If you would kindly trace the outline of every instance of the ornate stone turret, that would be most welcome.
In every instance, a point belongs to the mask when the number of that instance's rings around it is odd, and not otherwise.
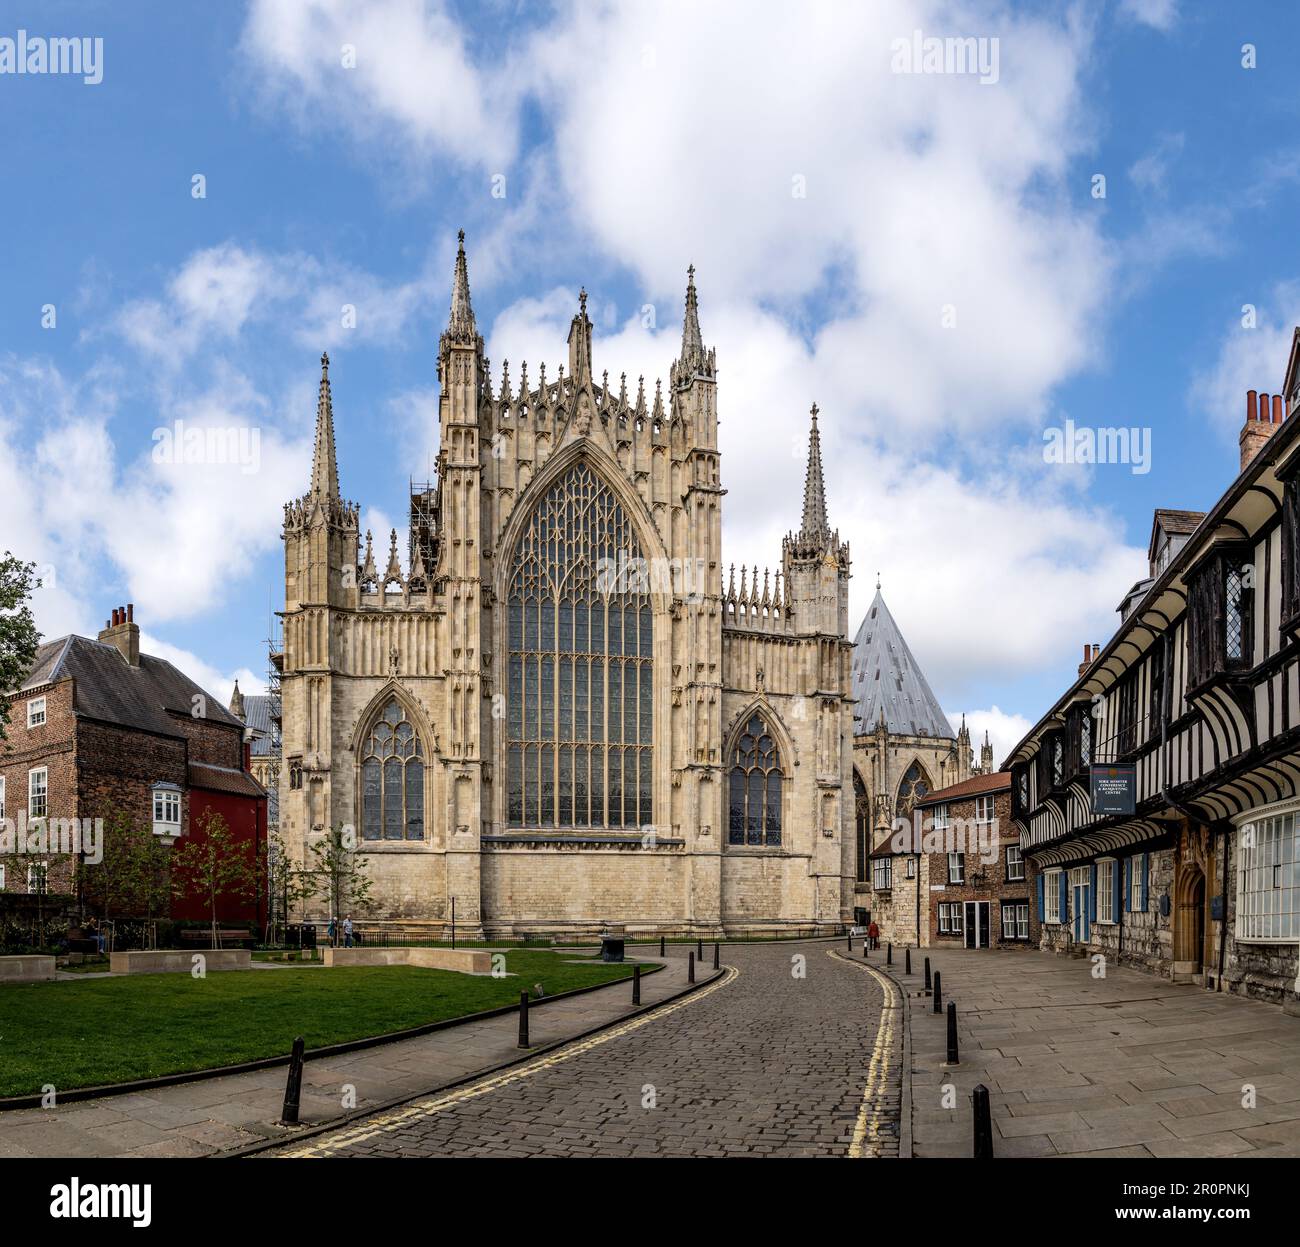
[[[812,406],[801,525],[798,532],[787,535],[783,543],[783,566],[786,574],[787,600],[795,610],[798,630],[847,635],[848,584],[850,563],[848,543],[841,543],[837,530],[832,530],[828,520],[818,421],[818,409],[815,402]]]
[[[312,497],[335,499],[339,498],[339,483],[333,421],[332,404],[329,376],[329,359],[327,353],[323,353],[321,359],[321,376],[319,386],[318,403],[310,493]]]
[[[239,687],[238,681],[236,678],[231,696],[229,707],[230,713],[242,721],[245,719],[245,704],[244,697]]]

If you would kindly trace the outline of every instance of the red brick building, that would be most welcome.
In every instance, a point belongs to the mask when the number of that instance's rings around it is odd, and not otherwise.
[[[59,820],[104,820],[106,829],[118,813],[170,845],[198,835],[198,822],[205,809],[222,815],[237,839],[251,843],[257,861],[263,858],[266,842],[266,793],[249,772],[244,725],[213,697],[165,660],[140,653],[138,627],[131,606],[117,609],[96,640],[74,635],[43,643],[22,686],[7,694],[11,712],[6,741],[0,741],[0,813],[19,834],[44,818],[51,832]],[[0,892],[38,893],[67,898],[75,891],[77,854],[67,851],[12,853],[0,846]],[[261,923],[265,906],[259,898],[217,906],[220,920],[251,925]],[[202,920],[208,913],[198,897],[182,896],[171,901],[172,918]]]
[[[940,851],[924,853],[921,878],[928,881],[928,946],[990,947],[997,946],[1038,946],[1039,920],[1020,847],[1019,836],[1011,820],[1011,773],[981,774],[928,795],[915,806],[925,822],[926,848],[942,846]]]

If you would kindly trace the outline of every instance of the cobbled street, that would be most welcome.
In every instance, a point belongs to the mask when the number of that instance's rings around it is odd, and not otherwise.
[[[354,1123],[279,1150],[276,1155],[387,1156],[636,1156],[661,1155],[897,1156],[902,1028],[896,1025],[898,990],[878,975],[841,957],[844,943],[808,942],[725,947],[723,961],[733,972],[700,994],[502,1075]],[[678,945],[669,956],[685,957],[687,949]]]

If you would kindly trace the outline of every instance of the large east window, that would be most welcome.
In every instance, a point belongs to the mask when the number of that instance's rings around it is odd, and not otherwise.
[[[1238,824],[1238,884],[1236,936],[1239,940],[1258,942],[1300,940],[1300,828],[1295,810],[1268,816],[1248,818]]]
[[[528,522],[512,558],[507,603],[507,822],[510,827],[569,828],[633,828],[652,825],[653,631],[647,569],[633,526],[614,494],[586,464],[576,464],[548,489]]]
[[[779,846],[781,842],[782,818],[782,771],[779,750],[761,715],[755,712],[749,719],[732,753],[729,777],[729,843],[733,845]]]
[[[381,841],[421,840],[424,836],[424,762],[422,741],[401,704],[395,698],[388,701],[363,741],[361,755],[361,777],[362,799],[361,820],[363,840]]]

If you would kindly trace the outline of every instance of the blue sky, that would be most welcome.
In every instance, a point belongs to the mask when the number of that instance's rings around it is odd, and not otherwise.
[[[1244,388],[1277,389],[1300,302],[1294,218],[1300,17],[1289,4],[1193,5],[1167,0],[1080,5],[898,3],[856,7],[443,5],[427,0],[199,5],[58,3],[0,4],[0,33],[102,37],[104,81],[0,74],[5,191],[0,200],[0,543],[42,565],[37,621],[46,635],[95,631],[115,604],[133,600],[149,646],[224,694],[233,676],[258,687],[271,608],[281,604],[280,505],[306,488],[319,354],[330,350],[342,482],[383,545],[436,451],[436,342],[445,317],[456,229],[466,229],[476,313],[493,363],[559,364],[579,285],[591,291],[597,370],[665,378],[678,344],[685,267],[696,264],[705,339],[719,350],[726,545],[737,563],[777,565],[781,534],[798,521],[809,404],[821,405],[831,515],[853,546],[855,626],[881,573],[886,599],[945,707],[1008,747],[1072,677],[1083,642],[1107,640],[1118,601],[1141,573],[1153,507],[1207,508],[1234,476]],[[1151,470],[1043,464],[1043,429],[1074,424],[1150,428]],[[914,32],[998,39],[1000,79],[892,73],[891,42]],[[193,427],[257,429],[258,465],[154,463],[154,432],[180,420]],[[1241,327],[1243,304],[1257,308],[1257,328]],[[1257,68],[1242,68],[1243,44],[1256,46]]]

